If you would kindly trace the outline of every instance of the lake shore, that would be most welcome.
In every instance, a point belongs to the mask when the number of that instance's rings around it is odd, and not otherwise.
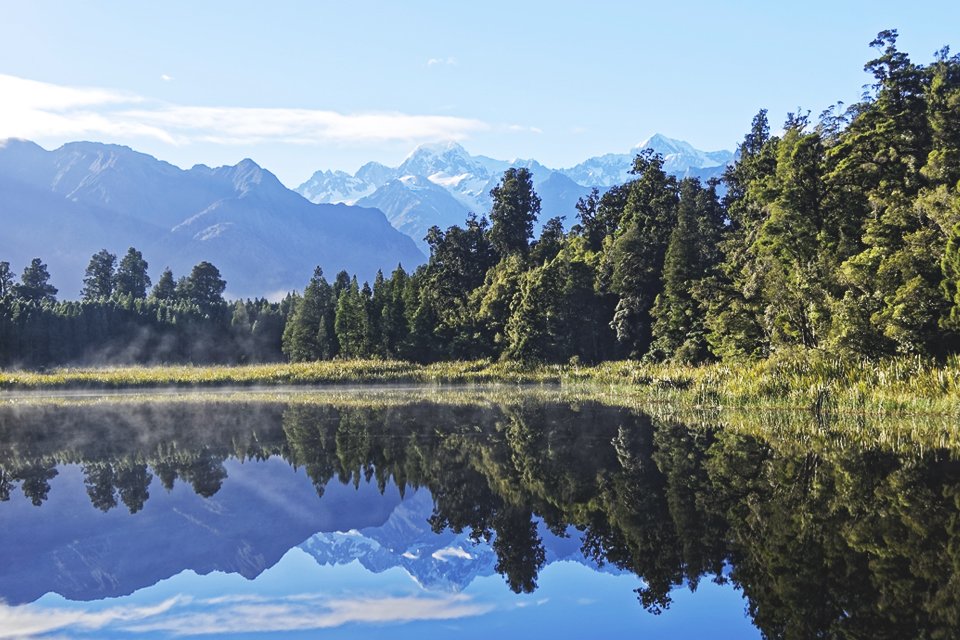
[[[421,385],[448,386],[491,385],[557,385],[566,391],[600,392],[646,403],[662,403],[697,408],[776,408],[878,415],[930,414],[960,417],[960,363],[955,358],[942,363],[920,358],[902,358],[873,363],[808,354],[753,362],[709,364],[697,367],[629,361],[608,362],[595,365],[527,365],[511,362],[471,361],[428,364],[378,360],[353,360],[229,366],[154,366],[62,368],[42,372],[0,371],[0,391],[9,392],[71,390],[97,391],[124,390],[172,390],[293,386],[306,388],[317,387]]]

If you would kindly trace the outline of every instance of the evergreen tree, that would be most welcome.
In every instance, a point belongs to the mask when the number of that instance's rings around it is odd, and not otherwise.
[[[760,188],[764,191],[755,197],[764,204],[765,217],[757,231],[750,254],[755,260],[752,268],[761,287],[760,296],[763,307],[763,323],[772,349],[787,346],[819,347],[830,326],[829,305],[833,272],[839,263],[831,253],[836,244],[829,242],[833,230],[825,224],[823,169],[824,150],[818,133],[805,133],[806,118],[789,116],[783,137],[776,142],[776,170]]]
[[[489,234],[490,240],[498,256],[502,257],[515,253],[526,255],[529,249],[529,240],[532,236],[533,226],[540,212],[541,202],[534,190],[532,176],[528,168],[511,168],[506,170],[499,184],[489,192],[493,202],[490,215],[491,226]]]
[[[383,357],[387,355],[384,348],[383,325],[383,312],[389,295],[388,286],[381,270],[377,270],[373,286],[366,298],[366,309],[367,329],[364,341],[364,351],[371,356]],[[365,288],[369,289],[366,283]]]
[[[620,232],[612,244],[608,257],[612,270],[611,289],[620,296],[611,324],[624,350],[635,358],[645,354],[649,345],[651,325],[650,311],[661,288],[661,272],[670,234],[675,223],[678,200],[676,179],[663,171],[663,158],[650,150],[645,150],[636,157],[632,172],[638,177],[629,183],[629,191],[619,225]]]
[[[24,300],[34,302],[55,302],[58,290],[49,283],[50,276],[46,264],[42,263],[41,258],[34,258],[21,275],[21,283],[15,287],[16,296]]]
[[[14,276],[9,263],[5,261],[0,261],[0,300],[3,300],[13,296],[15,288],[14,283]]]
[[[531,249],[531,263],[535,265],[541,265],[555,258],[562,248],[566,237],[563,228],[563,217],[555,217],[548,220],[543,227],[540,238],[536,241]]]
[[[681,181],[677,223],[671,234],[664,260],[663,275],[663,291],[657,298],[652,314],[655,320],[652,329],[655,340],[650,351],[656,356],[692,363],[702,362],[712,356],[707,343],[703,307],[693,293],[703,279],[713,274],[720,258],[719,246],[724,220],[723,210],[717,199],[714,184],[705,190],[696,179],[689,178]]]
[[[357,358],[365,356],[364,352],[366,328],[366,310],[363,298],[356,278],[354,276],[348,288],[342,291],[337,301],[335,324],[336,335],[340,348],[340,355],[345,358]]]
[[[330,343],[330,337],[327,333],[326,318],[333,306],[332,289],[323,276],[322,269],[318,266],[304,291],[303,297],[298,300],[283,332],[282,350],[292,362],[326,359],[335,355]]]
[[[227,283],[222,279],[219,270],[209,262],[203,261],[194,266],[189,277],[184,280],[181,290],[181,294],[185,300],[200,307],[205,313],[224,304],[222,296]]]
[[[386,283],[384,295],[384,306],[381,312],[381,327],[383,343],[383,352],[389,357],[398,357],[401,353],[408,338],[409,330],[405,298],[408,277],[402,266],[398,266]]]
[[[114,280],[114,270],[117,257],[104,249],[93,255],[83,277],[84,286],[81,292],[82,299],[86,301],[109,298],[113,294]]]
[[[164,269],[160,277],[151,292],[150,297],[155,300],[160,301],[172,301],[176,295],[176,285],[172,271],[169,267]]]
[[[726,170],[723,181],[727,187],[724,203],[728,224],[725,228],[721,244],[722,260],[717,274],[707,278],[695,288],[695,297],[706,309],[704,320],[707,331],[707,339],[712,353],[725,358],[759,357],[768,354],[769,342],[763,323],[763,303],[752,239],[756,236],[765,216],[765,200],[757,198],[764,193],[761,187],[775,173],[778,138],[771,138],[766,110],[761,110],[753,119],[750,130],[739,147],[739,160]]]
[[[119,296],[128,296],[134,299],[141,299],[147,297],[147,291],[151,284],[151,280],[147,272],[148,264],[144,259],[140,251],[130,247],[125,255],[121,260],[115,276],[115,293]]]
[[[931,135],[924,96],[927,74],[896,48],[896,31],[883,31],[872,44],[882,54],[865,66],[876,78],[874,98],[866,103],[831,151],[835,165],[828,181],[834,190],[843,187],[847,197],[860,205],[864,222],[863,250],[842,263],[839,276],[846,289],[834,312],[838,319],[832,331],[837,348],[876,356],[891,352],[928,353],[937,348],[939,319],[947,312],[940,288],[942,273],[938,267],[946,245],[946,231],[927,217],[915,204],[926,179],[920,171],[931,150]]]

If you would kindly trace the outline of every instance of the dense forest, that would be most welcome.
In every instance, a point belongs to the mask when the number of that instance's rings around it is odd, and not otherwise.
[[[58,302],[41,259],[27,266],[16,285],[9,264],[0,262],[0,365],[30,366],[97,361],[168,362],[224,362],[379,357],[420,361],[485,358],[554,362],[639,358],[695,363],[717,359],[764,358],[776,352],[814,349],[869,359],[905,353],[938,357],[957,351],[960,326],[960,57],[943,48],[928,65],[918,65],[896,47],[897,31],[884,31],[872,43],[877,55],[864,66],[876,80],[858,104],[833,106],[813,122],[807,112],[790,113],[779,135],[773,135],[765,110],[759,111],[722,180],[706,183],[665,174],[662,158],[648,151],[636,156],[630,181],[580,200],[576,222],[567,229],[560,218],[548,218],[539,237],[533,238],[534,223],[543,213],[528,169],[508,169],[492,192],[493,206],[486,217],[470,216],[462,226],[429,230],[430,261],[409,274],[401,267],[369,284],[341,272],[330,283],[318,269],[303,292],[275,304],[264,300],[224,302],[221,274],[206,262],[176,283],[168,270],[150,291],[144,258],[132,248],[115,269],[116,257],[105,250],[90,259],[81,302]]]

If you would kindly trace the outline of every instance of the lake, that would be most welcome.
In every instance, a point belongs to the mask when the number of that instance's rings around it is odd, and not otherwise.
[[[770,415],[701,414],[669,407],[642,407],[547,389],[370,389],[327,392],[246,391],[203,394],[4,396],[0,404],[0,637],[243,637],[336,638],[511,637],[776,638],[947,638],[960,636],[960,465],[955,451],[921,425],[839,417],[835,421],[800,412]]]

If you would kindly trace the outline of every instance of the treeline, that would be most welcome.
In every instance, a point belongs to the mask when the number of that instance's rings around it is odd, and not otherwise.
[[[536,240],[532,229],[542,210],[528,169],[509,169],[492,192],[490,217],[470,216],[462,226],[429,230],[430,261],[410,274],[398,267],[388,278],[379,273],[372,286],[342,272],[330,283],[318,268],[304,291],[275,306],[262,301],[212,305],[190,293],[189,279],[165,283],[171,298],[135,297],[118,280],[110,294],[88,282],[92,300],[58,306],[36,301],[36,286],[25,271],[22,286],[0,285],[20,296],[15,304],[5,292],[0,342],[0,361],[55,362],[90,351],[82,344],[53,348],[45,356],[25,357],[49,332],[32,327],[34,313],[59,327],[54,318],[90,315],[84,304],[132,311],[138,318],[157,316],[150,330],[174,331],[176,348],[149,351],[153,360],[242,361],[283,357],[296,361],[345,357],[385,357],[420,361],[485,358],[548,362],[597,361],[629,357],[694,363],[719,359],[763,358],[778,352],[811,350],[870,358],[901,354],[941,356],[960,350],[960,57],[941,49],[930,64],[918,65],[896,47],[896,31],[882,31],[872,44],[878,56],[865,65],[876,81],[862,101],[844,109],[840,103],[812,122],[808,114],[790,113],[780,135],[772,135],[766,112],[760,110],[721,181],[680,180],[664,172],[662,158],[647,150],[636,157],[630,181],[579,200],[577,220],[567,231],[559,218],[548,219]],[[62,334],[73,341],[86,334],[68,327]],[[17,303],[21,319],[10,320]],[[177,333],[185,323],[195,332]]]
[[[296,305],[284,338],[284,352],[294,360],[347,356],[390,356],[422,361],[484,357],[544,361],[589,360],[631,357],[697,362],[713,359],[766,357],[777,351],[814,349],[873,358],[896,354],[940,355],[956,351],[960,314],[960,59],[943,48],[929,65],[917,65],[896,47],[896,31],[884,31],[872,43],[879,55],[865,65],[877,81],[862,101],[844,109],[841,104],[824,112],[815,124],[804,113],[789,114],[781,135],[772,135],[765,110],[758,113],[721,185],[666,175],[661,158],[648,151],[637,156],[631,181],[579,201],[577,222],[566,232],[558,218],[548,220],[539,238],[530,242],[540,205],[527,169],[509,169],[495,190],[489,219],[470,217],[464,226],[429,231],[430,262],[410,275],[400,270],[370,287],[338,281],[331,286],[317,273]]]
[[[228,304],[222,297],[226,284],[214,264],[199,262],[188,275],[177,280],[167,268],[153,287],[141,252],[131,247],[117,265],[117,256],[103,249],[92,257],[85,273],[80,301],[58,301],[46,265],[37,257],[25,268],[17,284],[8,262],[0,262],[0,365],[38,367],[68,363],[154,363],[169,362],[226,363],[281,360],[280,339],[289,305],[270,303],[264,299],[239,301]]]

